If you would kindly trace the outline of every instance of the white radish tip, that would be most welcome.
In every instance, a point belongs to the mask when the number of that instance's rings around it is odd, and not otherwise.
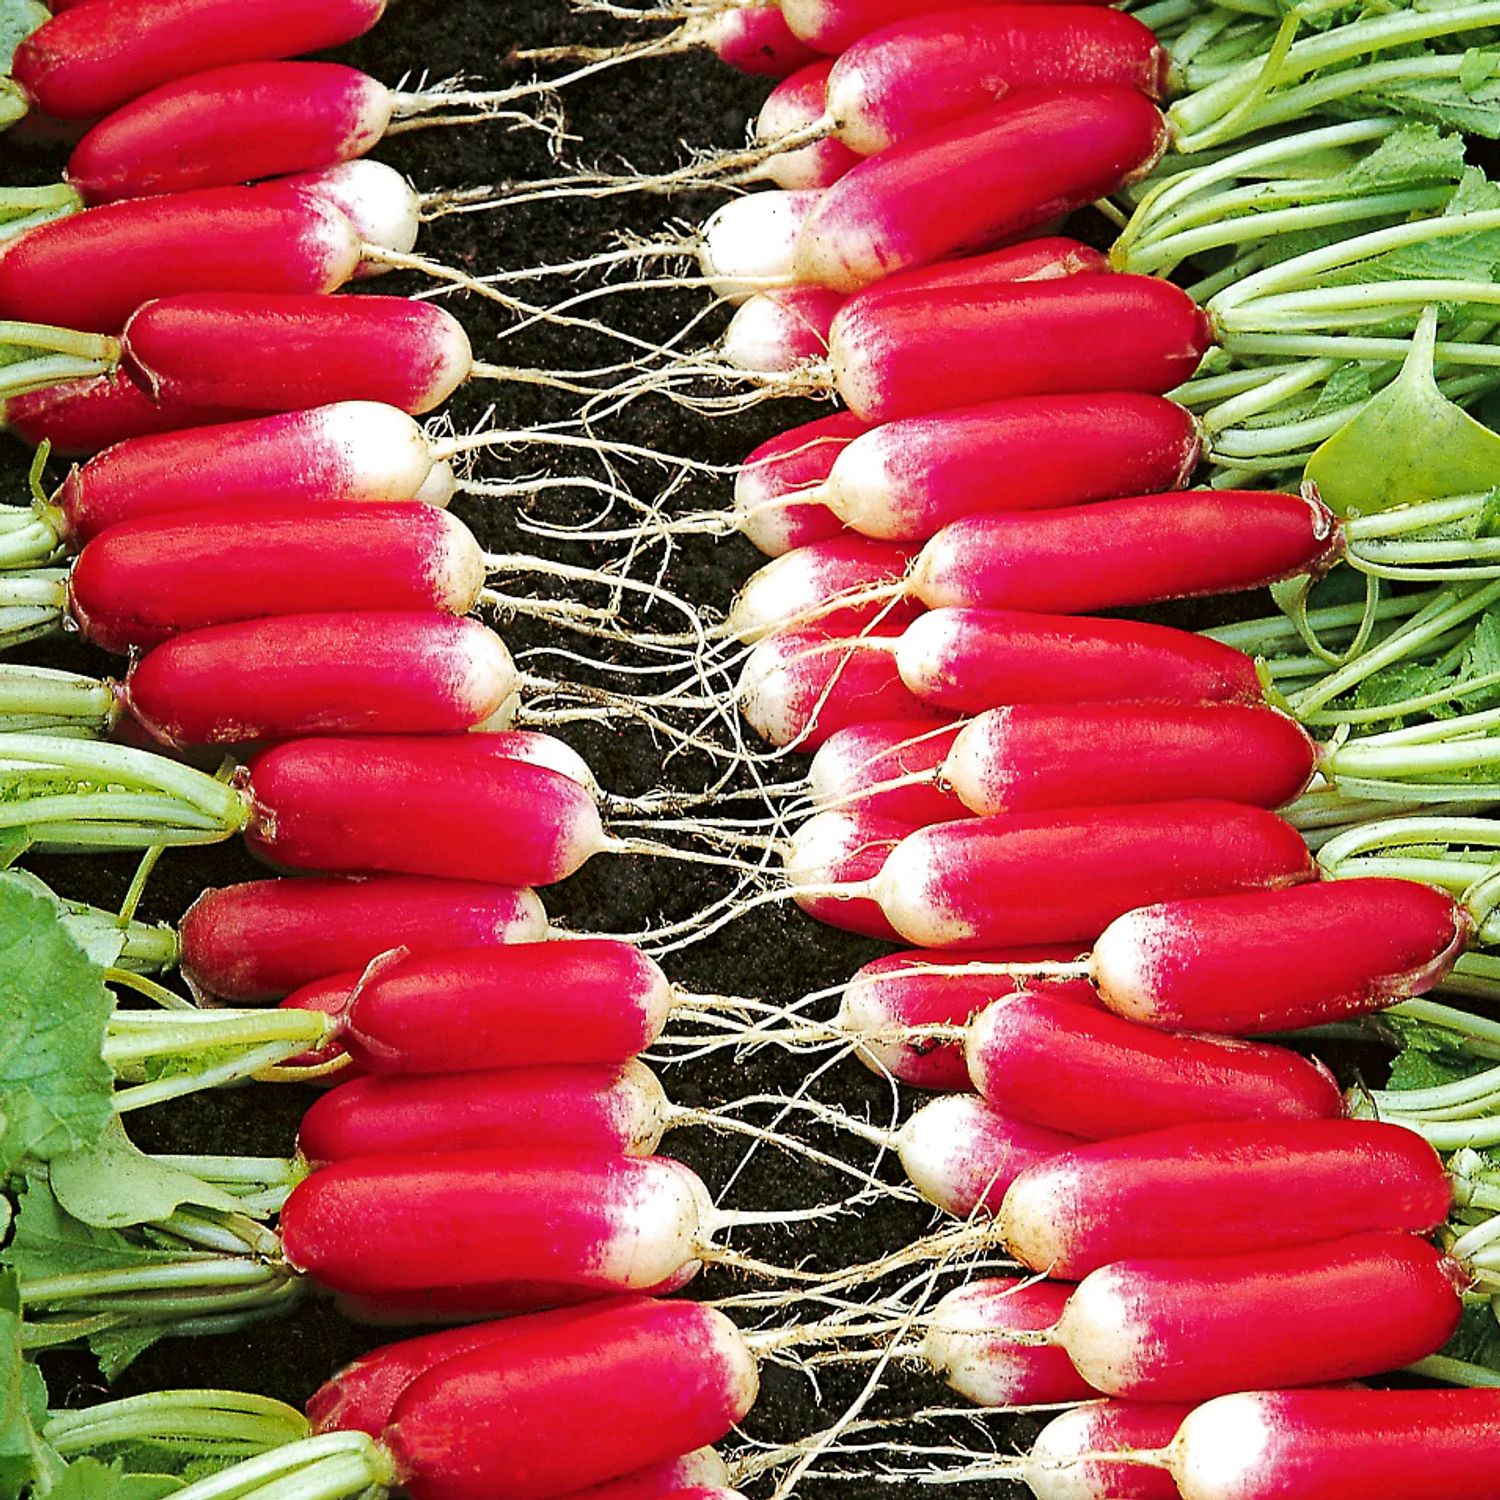
[[[801,226],[820,194],[816,192],[763,191],[738,198],[720,207],[703,226],[699,255],[701,268],[717,296],[732,302],[741,302],[759,290],[792,284],[794,252]]]
[[[450,463],[444,459],[433,464],[426,478],[417,490],[413,499],[438,509],[446,509],[457,491],[457,477]]]
[[[1266,1406],[1275,1396],[1264,1393],[1246,1393],[1219,1397],[1196,1408],[1186,1419],[1169,1451],[1173,1454],[1172,1474],[1184,1496],[1220,1497],[1238,1495],[1253,1487],[1254,1476],[1265,1476],[1275,1440],[1274,1415]]]
[[[631,1174],[629,1189],[609,1211],[610,1225],[595,1274],[601,1284],[645,1292],[679,1276],[688,1267],[695,1268],[716,1213],[706,1186],[688,1167],[668,1158],[649,1158],[645,1170]]]

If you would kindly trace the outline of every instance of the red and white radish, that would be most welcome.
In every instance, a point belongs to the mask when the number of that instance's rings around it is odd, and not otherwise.
[[[1053,1418],[1038,1435],[1022,1467],[1021,1477],[1038,1500],[1181,1500],[1171,1474],[1145,1460],[1168,1447],[1193,1407],[1185,1403],[1143,1403],[1105,1400],[1081,1403]],[[1141,1464],[1129,1461],[1135,1453],[1144,1456]]]
[[[771,147],[785,136],[806,132],[820,123],[827,112],[827,86],[835,61],[826,58],[810,63],[786,78],[773,89],[757,115],[754,134],[758,142]],[[829,187],[858,162],[859,155],[833,134],[798,149],[777,152],[750,175],[763,176],[785,190],[814,190]]]
[[[815,806],[847,808],[899,820],[915,826],[967,816],[969,809],[955,796],[939,773],[964,726],[899,719],[877,720],[851,726],[830,736],[814,756],[808,777],[809,795]]]

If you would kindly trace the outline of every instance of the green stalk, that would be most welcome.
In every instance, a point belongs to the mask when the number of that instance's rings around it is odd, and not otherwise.
[[[51,1413],[41,1432],[42,1439],[65,1459],[125,1444],[147,1443],[160,1448],[225,1457],[249,1457],[311,1436],[311,1425],[297,1409],[268,1397],[232,1391],[190,1389],[154,1392],[99,1404],[80,1410]]]

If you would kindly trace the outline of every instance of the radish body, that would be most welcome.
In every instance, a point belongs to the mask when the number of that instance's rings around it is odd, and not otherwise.
[[[1326,1068],[1285,1048],[1186,1035],[1168,1035],[1124,1020],[1094,1003],[1083,1005],[1049,986],[1012,994],[983,1008],[969,1024],[966,1052],[973,1087],[1006,1114],[1092,1139],[1108,1140],[1166,1128],[1224,1121],[1342,1121],[1343,1101],[1337,1082]],[[1216,1234],[1223,1222],[1216,1216],[1211,1226]]]
[[[1074,1369],[1066,1354],[1060,1348],[1018,1346],[1007,1334],[1045,1330],[1056,1324],[1073,1288],[1056,1282],[990,1278],[961,1286],[946,1294],[933,1309],[922,1349],[933,1371],[950,1387],[978,1405],[991,1408],[1055,1404],[1086,1400],[1096,1394]]]
[[[736,303],[758,292],[792,284],[795,249],[800,229],[823,194],[818,190],[773,190],[736,197],[713,213],[701,229],[698,250],[700,267],[716,297]]]
[[[487,1150],[392,1154],[333,1163],[309,1175],[293,1191],[279,1215],[282,1250],[290,1264],[332,1290],[355,1293],[414,1292],[430,1286],[439,1265],[443,1286],[457,1290],[520,1281],[570,1286],[593,1295],[652,1288],[697,1262],[713,1211],[702,1182],[681,1163],[662,1157],[580,1158],[563,1152]]]
[[[1146,902],[1112,924],[1096,941],[1093,968],[1103,1001],[1121,1014],[1157,1026],[1237,1033],[1291,1029],[1378,1009],[1400,998],[1427,990],[1444,978],[1470,941],[1474,924],[1463,906],[1448,895],[1415,882],[1382,877],[1319,882],[1304,889],[1150,905]]]
[[[903,626],[923,611],[918,601],[901,597],[902,582],[912,562],[915,549],[901,544],[848,535],[841,535],[794,549],[762,567],[745,582],[729,613],[725,627],[740,640],[753,641],[778,628],[813,622],[821,631],[850,632],[868,622]],[[863,602],[840,605],[826,603],[845,594],[858,594],[868,590],[871,596]]]
[[[421,427],[407,414],[387,405],[352,401],[253,420],[144,436],[117,444],[70,472],[51,500],[61,534],[83,542],[104,529],[143,517],[270,501],[286,507],[332,505],[330,516],[353,522],[346,507],[355,503],[411,501],[434,471],[430,449]],[[237,566],[253,566],[255,549],[246,549]],[[267,513],[265,530],[257,530],[257,547],[274,528]],[[212,518],[193,517],[193,526],[213,525]],[[432,522],[407,520],[404,524],[430,529]],[[231,580],[217,575],[211,582],[219,589]]]
[[[687,1454],[644,1467],[629,1474],[580,1491],[571,1492],[566,1500],[664,1500],[670,1496],[683,1500],[724,1500],[739,1493],[725,1488],[730,1477],[727,1465],[714,1447],[704,1447]]]
[[[432,1074],[559,1064],[622,1064],[647,1049],[659,1035],[674,1004],[674,991],[658,966],[630,944],[602,937],[561,941],[452,946],[446,951],[422,950],[389,959],[365,974],[344,1016],[339,1037],[358,1066],[371,1073]]]
[[[243,743],[317,734],[458,734],[504,722],[515,709],[520,679],[504,642],[480,621],[435,612],[349,611],[243,620],[189,631],[162,642],[132,664],[122,692],[133,716],[164,744],[178,746]]]
[[[225,187],[168,197],[109,204],[37,226],[0,245],[0,317],[116,334],[140,305],[151,299],[200,292],[230,293],[323,294],[335,289],[351,278],[360,261],[359,240],[350,222],[330,204],[302,190],[278,185],[257,188]],[[244,344],[221,345],[220,360],[234,362],[254,352]]]
[[[1270,708],[1233,704],[1083,704],[1021,704],[989,710],[963,726],[942,766],[942,779],[970,811],[983,815],[1075,805],[1084,798],[1101,803],[1143,803],[1185,797],[1219,798],[1277,809],[1304,791],[1317,767],[1317,746],[1296,721]]]
[[[1289,886],[1312,879],[1316,870],[1297,830],[1266,811],[1221,802],[1189,801],[1138,807],[1087,808],[970,819],[918,829],[891,851],[872,891],[893,926],[909,941],[925,947],[984,947],[1093,940],[1115,918],[1147,901]]]
[[[41,112],[59,119],[86,119],[101,115],[163,83],[221,65],[287,57],[343,45],[368,31],[384,12],[384,0],[268,0],[249,9],[237,0],[93,0],[87,5],[74,6],[34,32],[16,50],[11,73]]]
[[[900,938],[875,900],[824,893],[828,886],[856,886],[876,879],[893,849],[914,829],[910,823],[858,809],[820,813],[804,822],[791,837],[784,861],[785,873],[798,906],[808,915],[838,929],[893,942]]]
[[[419,955],[438,949],[535,942],[547,934],[548,921],[537,895],[529,890],[451,879],[377,876],[260,880],[204,891],[186,912],[180,924],[181,969],[193,988],[232,1003],[268,1001],[328,974],[361,969],[379,955],[397,947]]]
[[[1264,692],[1252,657],[1204,636],[1154,624],[1120,619],[1088,619],[999,610],[941,609],[926,613],[905,630],[896,647],[896,661],[903,683],[923,703],[948,712],[975,713],[1006,704],[1115,703],[1264,703]]]
[[[840,295],[819,287],[790,287],[756,294],[742,303],[725,331],[720,346],[724,359],[738,369],[758,373],[787,373],[808,361],[827,357],[830,325],[845,301]]]
[[[772,144],[785,136],[817,124],[825,115],[827,83],[835,62],[824,57],[796,71],[773,89],[756,117],[754,136],[759,143]],[[835,183],[861,158],[838,136],[830,135],[796,150],[779,152],[769,157],[759,173],[786,190],[821,189]]]
[[[969,810],[936,775],[961,731],[961,726],[900,719],[855,724],[830,736],[816,754],[809,772],[810,793],[815,805],[850,807],[917,826],[966,816]],[[900,786],[889,783],[931,772],[932,778],[919,784]]]
[[[621,1065],[531,1067],[439,1075],[355,1078],[322,1095],[304,1115],[298,1131],[298,1150],[309,1162],[320,1163],[393,1153],[496,1148],[640,1156],[654,1153],[667,1127],[665,1094],[654,1074],[637,1060]]]
[[[1116,1262],[1090,1274],[1074,1292],[1056,1327],[1056,1336],[1085,1380],[1107,1394],[1156,1401],[1204,1400],[1230,1391],[1342,1381],[1386,1372],[1436,1353],[1458,1326],[1465,1277],[1459,1267],[1427,1242],[1409,1234],[1375,1233],[1309,1246],[1247,1254],[1227,1238],[1214,1258],[1179,1257]]]
[[[114,651],[153,645],[181,632],[234,621],[311,612],[422,610],[462,616],[475,606],[486,575],[483,554],[469,529],[447,512],[415,502],[380,505],[294,505],[270,503],[218,506],[205,515],[173,512],[114,525],[85,544],[70,574],[69,603],[78,625],[92,642]],[[380,650],[378,633],[369,644]]]
[[[881,28],[910,22],[927,14],[932,8],[927,0],[783,0],[782,9],[792,33],[831,56],[840,53],[866,35]],[[1051,0],[1036,0],[1045,5]],[[990,1],[978,0],[979,5]]]
[[[1287,1390],[1226,1395],[1199,1407],[1187,1417],[1170,1449],[1171,1470],[1184,1500],[1408,1500],[1414,1495],[1441,1495],[1446,1500],[1494,1500],[1500,1396],[1495,1390],[1399,1389],[1395,1390]]]
[[[1185,1403],[1142,1403],[1105,1400],[1083,1403],[1063,1412],[1043,1428],[1032,1445],[1026,1481],[1037,1500],[1181,1500],[1176,1484],[1166,1469],[1114,1460],[1109,1455],[1123,1453],[1153,1453],[1167,1448],[1193,1407]]]
[[[254,821],[244,834],[251,851],[275,863],[322,872],[389,872],[521,884],[544,884],[563,878],[607,845],[592,793],[567,776],[543,766],[518,761],[487,736],[368,737],[295,740],[261,752],[248,763]]]
[[[874,537],[923,540],[960,518],[980,512],[1035,511],[1172,488],[1186,482],[1197,462],[1200,444],[1195,422],[1183,408],[1154,394],[1115,392],[1016,397],[898,420],[874,428],[837,455],[816,497],[855,530]],[[1005,519],[1012,528],[1030,523],[1029,517]],[[1088,557],[1069,558],[1069,565],[1088,566]],[[958,402],[968,403],[973,392],[955,392]],[[1070,455],[1067,465],[1056,462],[1059,450]],[[1071,282],[1050,282],[1037,285],[1066,286]]]
[[[1109,194],[1149,171],[1167,148],[1167,130],[1161,113],[1137,91],[1116,86],[1031,91],[935,128],[854,168],[824,194],[796,238],[795,267],[798,278],[850,292],[893,272],[998,243]]]
[[[387,273],[395,268],[368,257],[370,247],[406,255],[414,249],[420,231],[423,200],[405,176],[383,163],[367,159],[356,159],[283,178],[285,184],[305,190],[336,208],[351,221],[366,253],[355,273],[356,280]]]
[[[363,155],[381,139],[390,121],[394,96],[381,82],[342,64],[306,62],[256,62],[202,71],[163,85],[123,106],[92,127],[71,151],[67,179],[91,203],[230,185],[317,169]]]
[[[914,1087],[953,1091],[973,1088],[962,1042],[910,1035],[914,1028],[963,1025],[993,1003],[1001,1003],[1018,992],[1018,981],[1002,975],[965,972],[962,964],[945,963],[922,949],[880,957],[858,970],[845,988],[837,1023],[859,1040],[856,1056],[874,1071],[886,1073]],[[1076,955],[1074,948],[1063,946],[964,955],[974,965],[1071,961]],[[1092,987],[1084,980],[1045,981],[1040,987],[1043,993],[1086,1004],[1097,1004]]]
[[[290,411],[331,402],[358,400],[382,402],[416,415],[441,404],[469,375],[473,359],[466,334],[453,316],[431,303],[402,298],[367,296],[336,298],[289,295],[200,295],[163,298],[146,304],[131,317],[122,338],[130,373],[157,397],[187,405],[261,411]]]
[[[688,26],[726,64],[750,75],[784,77],[813,61],[819,54],[792,33],[777,3],[758,3],[754,0],[736,0],[689,22]]]
[[[517,1500],[542,1500],[623,1475],[724,1437],[751,1409],[759,1385],[754,1358],[733,1324],[721,1312],[692,1302],[631,1299],[557,1327],[534,1326],[513,1338],[457,1356],[417,1378],[399,1397],[384,1437],[404,1489],[416,1500],[486,1500],[501,1492]],[[577,1424],[581,1408],[591,1412],[585,1428]]]
[[[910,1181],[927,1200],[959,1220],[996,1214],[1011,1183],[1027,1169],[1081,1143],[1078,1137],[1007,1117],[970,1092],[942,1096],[923,1105],[905,1123],[895,1138],[898,1155]]]
[[[839,453],[857,436],[868,430],[868,424],[842,411],[787,430],[756,448],[737,471],[734,487],[734,510],[739,528],[763,553],[777,557],[792,549],[838,535],[844,524],[816,498],[803,498],[801,492],[825,481]]]
[[[1148,27],[1132,16],[1100,6],[999,4],[920,15],[861,38],[840,55],[827,88],[827,113],[837,123],[839,141],[861,155],[870,156],[908,141],[925,131],[987,108],[1016,90],[1109,84],[1135,89],[1155,101],[1165,96],[1170,59]]]
[[[1214,1255],[1230,1244],[1237,1255],[1329,1241],[1371,1231],[1431,1232],[1452,1210],[1452,1186],[1438,1154],[1415,1133],[1395,1125],[1325,1117],[1319,1120],[1198,1123],[1100,1142],[1059,1155],[1022,1174],[1012,1185],[998,1218],[1008,1248],[1025,1266],[1074,1281],[1114,1261],[1148,1257]]]
[[[974,514],[951,522],[923,549],[908,588],[928,606],[970,606],[1076,613],[1262,587],[1289,577],[1319,578],[1336,561],[1342,545],[1333,516],[1319,500],[1271,492],[1208,490],[1132,497],[1034,515]]]
[[[869,422],[883,422],[958,406],[1017,397],[1115,391],[1161,395],[1189,379],[1213,341],[1208,319],[1185,292],[1157,278],[1123,274],[1026,281],[994,286],[956,286],[943,289],[879,286],[850,298],[830,326],[829,357],[836,389],[850,410]],[[831,200],[843,184],[824,195]]]

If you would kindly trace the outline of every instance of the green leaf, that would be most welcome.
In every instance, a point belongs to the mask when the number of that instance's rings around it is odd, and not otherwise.
[[[1466,1306],[1458,1331],[1441,1352],[1444,1356],[1490,1369],[1500,1370],[1500,1324],[1492,1304]]]
[[[1393,1063],[1387,1085],[1390,1091],[1396,1092],[1440,1086],[1474,1075],[1492,1065],[1486,1060],[1477,1059],[1461,1050],[1461,1039],[1445,1028],[1399,1016],[1385,1015],[1384,1022],[1398,1037],[1402,1048]]]
[[[23,1284],[49,1278],[106,1269],[115,1269],[180,1259],[173,1252],[136,1244],[114,1229],[88,1225],[70,1215],[60,1206],[47,1183],[30,1177],[19,1194],[14,1234],[0,1261],[16,1272]]]
[[[137,1325],[128,1324],[88,1335],[88,1345],[98,1360],[105,1381],[112,1382],[138,1357],[173,1331],[167,1326],[150,1323]]]
[[[47,1392],[40,1372],[23,1358],[19,1294],[15,1275],[0,1272],[0,1500],[12,1500],[43,1471],[46,1463],[45,1449],[37,1433],[47,1416]]]
[[[37,0],[0,0],[0,72],[9,74],[15,50],[22,41],[50,18],[50,12]]]
[[[1418,500],[1490,491],[1500,485],[1500,438],[1447,399],[1438,388],[1432,371],[1437,312],[1429,308],[1423,315],[1410,352],[1397,379],[1369,400],[1361,412],[1317,449],[1307,464],[1305,479],[1316,484],[1325,503],[1340,515],[1367,514]]]
[[[46,1500],[156,1500],[182,1487],[172,1476],[128,1474],[120,1460],[107,1464],[95,1458],[85,1456],[73,1460],[59,1478],[47,1491]]]
[[[68,1213],[86,1225],[98,1227],[121,1227],[165,1220],[181,1205],[188,1204],[237,1213],[240,1204],[229,1194],[180,1169],[157,1161],[139,1151],[127,1137],[123,1122],[114,1117],[97,1146],[53,1159],[49,1169],[49,1180],[58,1204]]]
[[[1456,133],[1445,133],[1428,124],[1414,124],[1401,129],[1384,139],[1375,149],[1359,159],[1340,179],[1340,185],[1355,193],[1444,181],[1459,182],[1466,171],[1465,150],[1462,136]]]
[[[99,964],[84,951],[62,921],[59,901],[30,876],[0,872],[0,1102],[0,1172],[9,1172],[27,1159],[40,1160],[95,1144],[112,1116],[113,1072],[101,1057],[106,1025],[114,1006]]]
[[[1463,55],[1458,76],[1458,84],[1467,93],[1474,94],[1495,76],[1500,60],[1500,55],[1480,48],[1471,48]]]

